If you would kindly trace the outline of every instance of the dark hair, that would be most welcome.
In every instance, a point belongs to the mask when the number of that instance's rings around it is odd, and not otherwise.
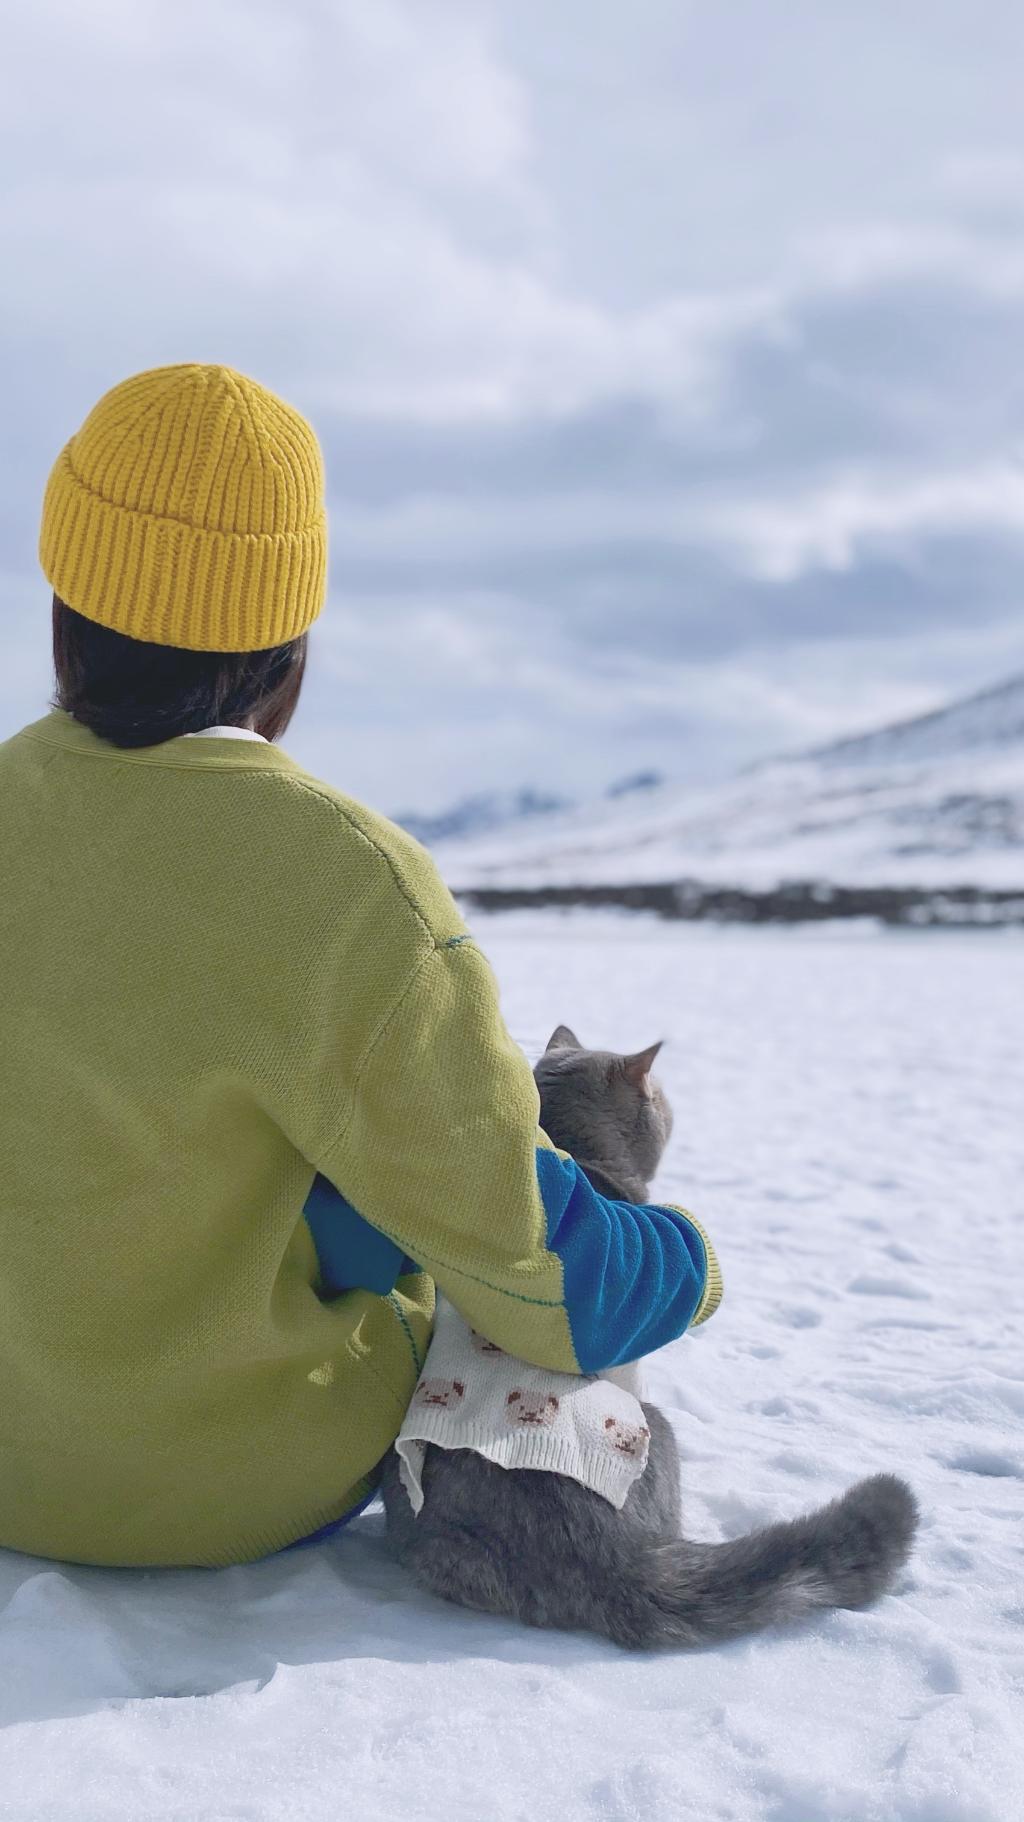
[[[248,653],[203,653],[136,640],[84,618],[53,594],[53,654],[56,683],[55,704],[103,738],[124,749],[149,746],[214,725],[248,724],[270,741],[285,732],[297,704],[306,662],[306,633],[283,645]]]

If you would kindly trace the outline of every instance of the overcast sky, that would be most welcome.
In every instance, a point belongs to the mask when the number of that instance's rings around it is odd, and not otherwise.
[[[431,808],[479,788],[534,783],[586,794],[641,766],[696,777],[926,707],[1024,668],[1024,10],[1017,0],[776,0],[272,0],[38,0],[7,15],[0,81],[3,409],[0,415],[0,736],[46,709],[48,592],[35,563],[39,507],[49,463],[102,391],[135,369],[186,359],[225,361],[254,375],[310,414],[327,455],[331,531],[331,599],[313,637],[307,699],[286,745],[321,774],[384,809]]]

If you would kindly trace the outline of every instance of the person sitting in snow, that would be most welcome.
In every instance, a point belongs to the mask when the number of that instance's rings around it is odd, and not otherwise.
[[[254,1559],[343,1524],[368,1501],[408,1405],[430,1336],[435,1283],[478,1333],[527,1362],[568,1373],[594,1372],[653,1350],[711,1312],[717,1292],[712,1254],[696,1224],[674,1208],[656,1222],[597,1193],[580,1170],[538,1171],[545,1150],[533,1072],[503,1025],[494,975],[424,848],[388,820],[308,773],[277,744],[297,706],[310,628],[325,602],[326,533],[321,452],[310,425],[278,397],[226,366],[184,365],[138,374],[106,393],[58,457],[45,492],[39,555],[52,592],[56,706],[0,747],[0,841],[6,865],[0,944],[4,1007],[0,1147],[0,1545],[52,1558],[121,1565],[220,1565]]]

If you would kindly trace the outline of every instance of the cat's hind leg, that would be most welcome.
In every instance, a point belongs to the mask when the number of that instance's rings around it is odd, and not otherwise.
[[[423,1468],[424,1505],[415,1516],[399,1474],[398,1458],[392,1450],[384,1463],[381,1486],[392,1549],[420,1586],[441,1597],[478,1610],[506,1615],[535,1626],[595,1630],[632,1644],[646,1622],[636,1608],[647,1600],[637,1567],[651,1548],[675,1541],[679,1534],[679,1460],[672,1426],[656,1406],[644,1405],[650,1436],[648,1461],[621,1510],[573,1480],[546,1471],[502,1468],[470,1451],[427,1446]]]
[[[506,1477],[506,1472],[466,1450],[449,1451],[427,1444],[423,1466],[424,1506],[415,1515],[399,1473],[399,1458],[392,1449],[384,1461],[380,1489],[385,1506],[389,1542],[398,1559],[421,1587],[443,1599],[478,1610],[511,1615],[518,1613],[515,1591],[516,1572],[510,1554],[512,1542],[507,1525],[500,1520],[500,1499],[496,1499],[495,1477]]]

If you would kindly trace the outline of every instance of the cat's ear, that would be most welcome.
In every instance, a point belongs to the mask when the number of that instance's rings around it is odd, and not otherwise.
[[[662,1046],[663,1040],[659,1040],[653,1045],[642,1051],[623,1058],[621,1066],[626,1079],[643,1093],[649,1095],[651,1091],[649,1077],[652,1066]]]
[[[582,1049],[584,1048],[572,1030],[565,1025],[559,1025],[552,1034],[546,1046],[545,1054],[553,1050],[565,1048]]]

